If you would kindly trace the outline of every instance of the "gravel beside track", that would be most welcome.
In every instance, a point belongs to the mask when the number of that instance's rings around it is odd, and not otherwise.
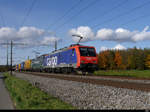
[[[150,84],[150,78],[140,78],[130,77],[116,76],[96,76],[92,75],[94,76],[84,75],[86,76],[78,75],[74,75],[70,74],[72,75],[68,74],[70,75],[60,74],[55,74],[55,75],[59,76],[63,76],[61,75],[68,77],[78,77],[86,79],[87,78],[91,79],[106,80],[116,81],[123,82],[132,82],[139,83]],[[49,73],[45,73],[33,72],[28,72],[34,74],[34,73],[37,74],[54,75],[54,72],[53,74]]]
[[[150,109],[150,92],[148,92],[136,90],[121,88],[117,88],[110,86],[99,85],[87,83],[72,81],[58,79],[54,78],[37,76],[21,73],[15,73],[15,77],[16,76],[22,79],[27,80],[34,85],[51,94],[56,97],[57,97],[66,102],[67,102],[80,109]]]
[[[68,74],[68,76],[63,74],[59,75],[61,74],[54,74],[42,73],[28,72],[24,72],[27,74],[37,75],[39,76],[53,78],[61,79],[65,80],[74,81],[80,82],[93,84],[100,85],[111,86],[119,88],[125,88],[144,91],[150,92],[150,84],[146,82],[145,84],[143,81],[144,80],[138,80],[141,81],[137,83],[136,80],[129,80],[129,82],[126,78],[125,80],[121,78],[113,79],[115,78],[109,78],[107,79],[106,77],[102,78],[100,77],[84,76],[74,76],[76,75],[72,76],[74,75],[70,76]],[[150,83],[150,80],[146,80],[149,81]]]

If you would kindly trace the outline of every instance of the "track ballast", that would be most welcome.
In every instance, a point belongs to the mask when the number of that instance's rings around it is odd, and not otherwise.
[[[142,79],[138,78],[134,78],[124,77],[118,77],[117,79],[119,80],[112,80],[117,77],[114,77],[102,76],[103,78],[105,77],[106,79],[101,79],[101,76],[98,77],[100,78],[94,78],[94,75],[92,79],[91,76],[82,76],[72,75],[56,74],[45,73],[33,72],[21,72],[23,73],[31,75],[44,77],[51,78],[55,78],[63,80],[74,81],[78,82],[87,83],[98,85],[110,86],[118,88],[123,88],[137,90],[143,91],[150,92],[150,82],[149,84],[150,79],[140,78]],[[148,83],[138,82],[135,81],[137,80],[144,80],[148,81]],[[108,78],[110,79],[108,81],[107,77]],[[122,80],[124,81],[119,81]],[[133,83],[132,81],[133,79]],[[131,81],[128,81],[129,80]]]

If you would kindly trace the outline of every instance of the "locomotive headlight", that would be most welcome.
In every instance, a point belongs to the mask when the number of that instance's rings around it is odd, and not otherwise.
[[[86,61],[82,60],[81,59],[81,63],[84,63]]]

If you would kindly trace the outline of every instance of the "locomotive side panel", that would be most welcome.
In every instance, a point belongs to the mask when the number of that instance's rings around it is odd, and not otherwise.
[[[75,50],[69,49],[67,50],[53,54],[51,54],[47,56],[45,56],[44,61],[43,63],[44,67],[49,68],[55,68],[70,67],[76,67],[77,59],[77,57],[75,49],[73,49]]]

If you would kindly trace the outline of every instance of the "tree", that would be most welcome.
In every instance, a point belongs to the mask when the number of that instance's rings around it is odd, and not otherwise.
[[[144,70],[145,66],[145,56],[143,50],[139,49],[137,50],[136,61],[136,69],[140,70]]]
[[[115,55],[115,59],[114,60],[116,64],[118,69],[120,69],[122,64],[122,57],[119,52],[120,51],[116,51]]]
[[[135,50],[136,48],[132,49],[129,49],[128,52],[129,53],[128,56],[128,68],[131,69],[136,69],[136,60],[137,54],[136,56]]]
[[[145,66],[148,68],[150,68],[150,54],[148,55],[147,56],[145,62]]]
[[[109,60],[108,58],[109,68],[107,68],[111,70],[116,69],[116,65],[114,61],[115,55],[115,51],[114,50],[110,50],[109,53]]]
[[[102,51],[104,52],[100,52],[98,57],[98,61],[100,69],[108,69],[109,64],[108,63],[109,55],[109,51]]]
[[[127,66],[128,68],[127,64],[128,66],[128,60],[127,62],[128,56],[128,50],[122,50],[121,49],[120,54],[122,58],[122,60],[121,69],[126,70],[127,70]]]

